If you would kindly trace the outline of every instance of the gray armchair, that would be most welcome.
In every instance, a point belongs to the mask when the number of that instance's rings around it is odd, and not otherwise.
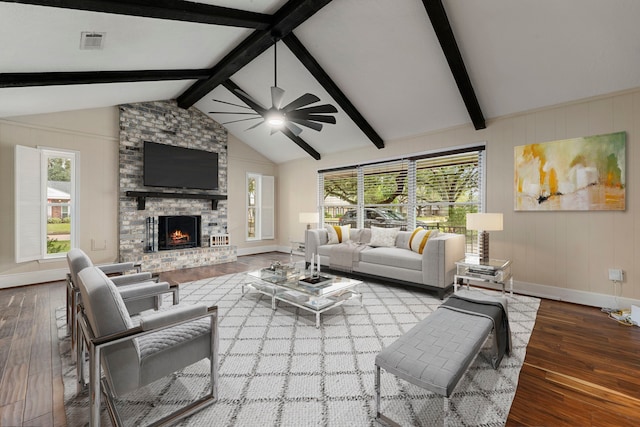
[[[171,286],[166,282],[158,282],[152,279],[151,273],[143,272],[124,274],[129,271],[139,269],[131,262],[107,264],[95,266],[103,272],[110,275],[121,274],[110,279],[116,285],[124,300],[129,314],[136,314],[149,309],[159,309],[161,300],[161,295],[169,292],[173,293],[173,304],[179,303],[178,286]],[[67,330],[71,335],[72,356],[77,356],[77,348],[78,334],[76,317],[77,313],[80,293],[77,285],[79,272],[86,268],[94,266],[90,258],[81,249],[75,248],[66,253],[69,270],[67,277]]]
[[[90,425],[100,425],[101,390],[105,396],[113,425],[122,425],[113,399],[129,393],[154,381],[206,358],[210,360],[211,386],[209,392],[203,397],[165,417],[156,423],[175,422],[214,402],[217,398],[218,362],[217,307],[208,308],[204,305],[174,306],[166,310],[141,315],[139,326],[135,327],[127,311],[123,298],[112,281],[99,268],[89,267],[78,273],[78,283],[82,297],[82,309],[79,315],[79,323],[84,341],[89,347],[89,383],[91,390]]]

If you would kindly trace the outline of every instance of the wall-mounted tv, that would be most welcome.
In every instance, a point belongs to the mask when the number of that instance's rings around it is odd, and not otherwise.
[[[213,190],[218,189],[218,153],[179,147],[145,141],[143,149],[143,182],[145,186]]]

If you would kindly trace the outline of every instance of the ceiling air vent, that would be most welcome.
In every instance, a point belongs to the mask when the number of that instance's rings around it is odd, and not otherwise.
[[[98,32],[81,32],[81,38],[80,49],[87,50],[98,50],[102,49],[104,44],[104,40],[107,34],[103,32],[102,33]]]

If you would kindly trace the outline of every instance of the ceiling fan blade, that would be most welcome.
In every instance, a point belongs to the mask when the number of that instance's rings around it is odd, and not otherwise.
[[[259,115],[258,117],[254,117],[242,119],[234,120],[221,123],[223,125],[234,123],[247,121],[252,120],[260,119],[261,118]]]
[[[289,119],[295,118],[298,119],[318,121],[335,124],[336,122],[335,116],[326,115],[322,114],[314,114],[302,113],[298,110],[290,112],[286,114]]]
[[[303,131],[302,130],[300,127],[289,121],[287,121],[286,123],[285,121],[285,126],[296,136],[301,135],[299,134]]]
[[[255,115],[259,116],[260,115],[256,112],[255,111],[251,112],[239,112],[219,111],[211,111],[207,113],[210,114],[227,114],[246,115]]]
[[[322,129],[322,125],[318,123],[312,122],[308,120],[304,119],[292,118],[288,118],[289,121],[297,123],[303,126],[308,127],[314,130],[319,131]]]
[[[271,89],[272,106],[277,109],[280,109],[282,104],[283,97],[285,92],[284,90],[276,86],[272,86]]]
[[[307,116],[306,119],[312,121],[327,123],[332,124],[336,124],[336,118],[333,116],[312,114]]]
[[[245,92],[239,89],[235,89],[234,92],[236,96],[237,96],[250,107],[261,115],[266,113],[267,109],[263,106],[257,101]]]
[[[320,101],[320,99],[315,95],[309,93],[305,93],[305,94],[301,96],[284,107],[283,106],[282,111],[286,113],[295,109]]]
[[[246,129],[245,131],[248,131],[253,129],[257,127],[263,123],[264,123],[264,120],[262,120],[262,121]]]
[[[334,105],[328,104],[324,104],[320,105],[304,108],[300,108],[295,110],[296,113],[310,114],[321,113],[319,114],[333,113],[337,113],[338,111]]]
[[[211,99],[215,102],[221,103],[234,106],[237,107],[246,109],[250,109],[252,108],[245,106],[247,105],[242,105],[226,101],[215,99]]]

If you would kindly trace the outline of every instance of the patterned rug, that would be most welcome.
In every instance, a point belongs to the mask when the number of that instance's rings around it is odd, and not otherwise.
[[[320,329],[315,328],[315,317],[308,312],[280,302],[276,311],[271,310],[270,298],[255,293],[241,294],[241,286],[246,277],[243,273],[180,284],[181,303],[202,303],[219,306],[220,362],[219,400],[186,420],[181,425],[204,426],[375,426],[374,379],[374,359],[377,353],[437,308],[443,302],[428,293],[369,281],[357,288],[363,295],[363,308],[356,298],[322,314]],[[509,298],[509,314],[514,352],[503,360],[498,370],[492,370],[488,356],[489,340],[459,383],[449,401],[448,414],[444,416],[442,397],[419,388],[382,371],[382,412],[404,426],[501,426],[505,424],[516,389],[528,342],[534,325],[539,302],[537,298],[515,295]],[[127,425],[146,424],[205,393],[209,382],[208,365],[205,360],[127,396],[119,402],[120,411]],[[87,392],[75,395],[75,367],[70,360],[69,339],[65,337],[65,309],[57,310],[61,346],[67,421],[69,426],[87,425],[89,412]],[[490,295],[500,295],[495,291],[473,290]],[[111,425],[105,411],[103,418],[104,425]]]

